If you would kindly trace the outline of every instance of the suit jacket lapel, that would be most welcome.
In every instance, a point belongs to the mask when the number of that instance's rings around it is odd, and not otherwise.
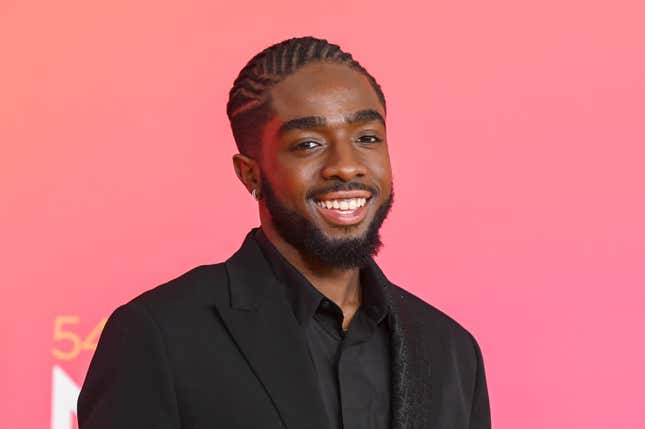
[[[370,268],[384,286],[386,299],[390,308],[389,319],[391,358],[391,401],[392,429],[416,429],[427,428],[430,420],[432,400],[431,383],[431,368],[429,344],[426,338],[427,333],[415,322],[413,310],[406,308],[404,297],[397,293],[397,289],[385,276],[375,263],[371,263]]]
[[[302,428],[321,429],[328,427],[327,418],[323,407],[315,374],[304,336],[283,293],[283,286],[279,284],[255,241],[251,236],[253,230],[247,237],[241,249],[225,263],[229,275],[230,303],[218,303],[218,310],[231,334],[274,403],[284,424],[288,428],[298,429]]]
[[[405,311],[392,311],[391,316],[391,356],[392,378],[392,429],[402,429],[427,428],[431,411],[431,385],[430,381],[431,371],[429,356],[429,352],[423,338],[423,332],[419,332],[411,321],[406,318]]]

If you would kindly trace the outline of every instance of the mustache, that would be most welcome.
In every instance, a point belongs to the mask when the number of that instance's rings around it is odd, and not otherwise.
[[[313,199],[315,196],[332,192],[344,191],[359,190],[364,190],[369,192],[373,195],[376,195],[378,193],[377,189],[371,186],[358,182],[335,182],[321,187],[310,190],[305,196],[309,199]]]

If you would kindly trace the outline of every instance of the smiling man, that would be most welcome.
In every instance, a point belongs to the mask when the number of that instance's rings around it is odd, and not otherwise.
[[[387,141],[385,97],[375,79],[347,53],[324,40],[308,37],[286,40],[259,53],[242,69],[231,90],[227,111],[239,151],[232,159],[237,176],[258,202],[261,227],[250,231],[239,251],[224,263],[199,267],[170,282],[145,293],[117,309],[107,322],[78,400],[79,428],[228,428],[405,429],[420,428],[471,429],[490,428],[490,415],[482,355],[475,339],[452,319],[387,280],[372,258],[381,246],[379,230],[394,200]]]

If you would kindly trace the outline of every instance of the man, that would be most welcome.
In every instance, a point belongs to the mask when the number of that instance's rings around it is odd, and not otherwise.
[[[287,40],[261,52],[241,71],[231,91],[227,111],[240,153],[232,159],[239,179],[258,202],[261,226],[248,234],[240,250],[224,263],[199,267],[166,284],[145,293],[115,311],[105,327],[78,400],[79,428],[338,428],[353,429],[416,428],[475,429],[491,427],[482,355],[474,338],[449,317],[388,281],[372,259],[381,244],[378,231],[392,203],[392,181],[385,129],[385,98],[375,79],[348,54],[324,40],[308,37]]]

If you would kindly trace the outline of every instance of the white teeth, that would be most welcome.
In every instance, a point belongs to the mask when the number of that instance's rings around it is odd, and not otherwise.
[[[368,199],[364,198],[351,198],[353,199],[331,200],[317,201],[316,204],[323,208],[341,210],[345,211],[348,210],[354,210],[360,207],[364,207]]]

